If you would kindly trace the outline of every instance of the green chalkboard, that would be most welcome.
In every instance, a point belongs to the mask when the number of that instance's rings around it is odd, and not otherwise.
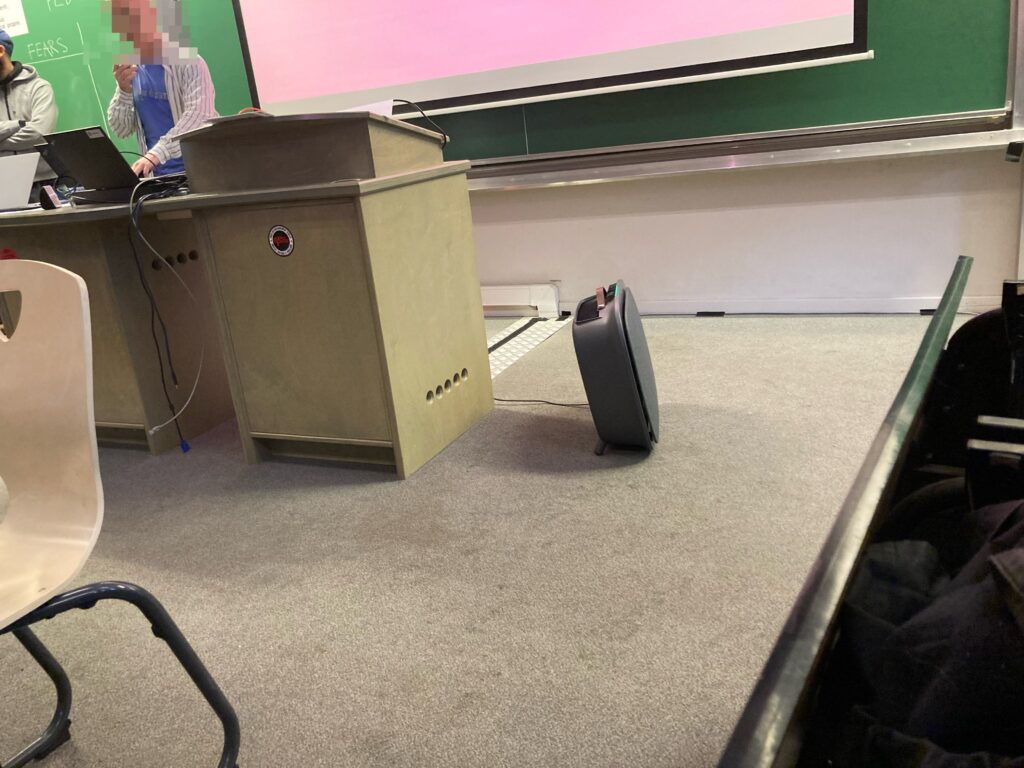
[[[100,125],[106,127],[106,109],[115,87],[111,71],[114,58],[125,47],[111,31],[109,12],[103,12],[101,0],[22,0],[29,33],[15,37],[14,59],[36,67],[40,75],[53,85],[59,110],[58,130]],[[187,24],[191,31],[191,44],[197,47],[209,66],[217,91],[217,108],[223,114],[234,113],[251,103],[247,78],[237,31],[232,0],[183,0],[183,9]],[[115,140],[122,149],[137,150],[134,139]]]
[[[1010,22],[1010,0],[868,0],[868,46],[876,54],[873,60],[704,82],[440,116],[433,118],[453,138],[445,153],[449,159],[490,158],[756,132],[791,129],[999,108],[1005,105]]]

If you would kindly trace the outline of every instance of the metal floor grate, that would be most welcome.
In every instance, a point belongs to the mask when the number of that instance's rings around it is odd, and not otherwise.
[[[509,367],[558,331],[569,326],[570,316],[561,319],[523,318],[489,339],[488,344],[492,380]]]

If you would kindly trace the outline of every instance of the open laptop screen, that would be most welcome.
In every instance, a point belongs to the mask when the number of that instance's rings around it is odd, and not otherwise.
[[[26,153],[16,155],[0,156],[0,178],[3,182],[0,186],[0,211],[4,210],[21,209],[29,207],[29,199],[39,159],[35,153]]]
[[[120,190],[133,188],[139,180],[117,148],[102,129],[97,126],[45,135],[47,148],[41,150],[45,157],[58,172],[71,178],[82,188],[97,190]]]

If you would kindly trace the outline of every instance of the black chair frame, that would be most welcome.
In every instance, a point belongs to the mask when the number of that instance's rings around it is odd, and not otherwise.
[[[161,603],[149,592],[135,585],[122,582],[100,582],[72,590],[58,595],[39,608],[0,631],[0,635],[13,634],[51,679],[57,691],[56,709],[49,725],[41,736],[10,760],[0,764],[0,768],[21,768],[34,760],[41,760],[70,739],[72,688],[65,671],[30,628],[35,623],[53,618],[70,610],[91,608],[102,600],[120,600],[134,605],[148,620],[155,636],[165,641],[221,721],[224,732],[224,744],[218,768],[236,768],[240,741],[240,728],[236,713],[196,653]]]

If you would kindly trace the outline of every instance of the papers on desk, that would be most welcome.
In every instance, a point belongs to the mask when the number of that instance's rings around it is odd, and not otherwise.
[[[232,115],[221,116],[210,118],[206,121],[206,125],[213,125],[257,118],[275,117],[271,113],[260,111],[250,111]]]
[[[388,100],[350,107],[336,111],[342,113],[370,113],[381,116],[392,117],[394,109],[394,100]],[[275,117],[272,113],[261,111],[249,111],[233,115],[220,116],[208,119],[205,123],[212,125],[256,118]]]
[[[394,100],[387,100],[359,106],[350,107],[339,111],[342,112],[367,112],[378,115],[389,117],[393,116]]]
[[[9,0],[0,4],[0,29],[5,29],[10,35],[13,38],[29,33],[29,28],[26,20],[26,16],[22,0]]]

